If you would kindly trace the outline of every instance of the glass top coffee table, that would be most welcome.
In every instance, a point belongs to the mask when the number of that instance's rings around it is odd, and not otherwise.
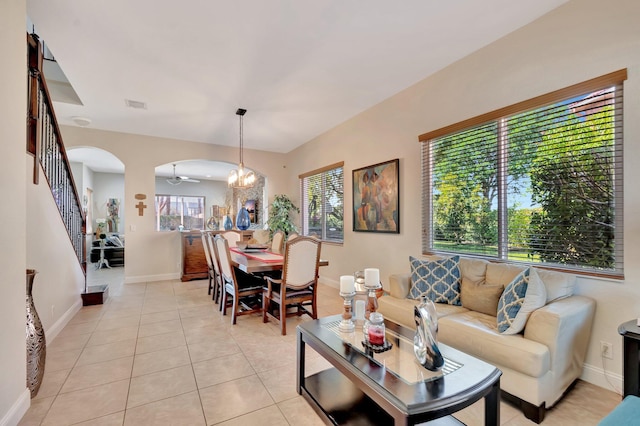
[[[445,365],[440,372],[431,372],[418,363],[413,353],[413,337],[414,331],[385,320],[387,334],[385,338],[394,345],[390,350],[380,353],[369,352],[362,344],[363,336],[359,326],[354,333],[341,333],[337,327],[342,317],[338,315],[303,323],[297,327],[297,391],[306,398],[315,409],[333,424],[363,425],[378,424],[412,425],[439,419],[437,425],[461,425],[459,421],[449,416],[485,397],[485,425],[499,425],[500,370],[493,366],[469,355],[442,344],[438,346],[445,358]],[[333,368],[305,377],[305,352],[307,344],[331,363]]]

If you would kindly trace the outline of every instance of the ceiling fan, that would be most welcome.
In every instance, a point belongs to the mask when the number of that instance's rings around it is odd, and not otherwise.
[[[169,184],[174,185],[178,185],[183,182],[187,182],[198,183],[201,181],[194,179],[192,179],[186,176],[176,176],[175,167],[176,169],[176,164],[173,164],[173,177],[169,178],[166,180]]]

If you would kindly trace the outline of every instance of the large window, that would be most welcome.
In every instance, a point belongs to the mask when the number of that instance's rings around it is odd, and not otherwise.
[[[325,241],[342,242],[344,233],[344,190],[343,163],[338,163],[299,176],[301,188],[302,211],[302,231],[303,235],[315,236]]]
[[[510,261],[516,261],[619,277],[623,274],[622,207],[622,82],[626,77],[626,69],[434,132],[420,136],[423,146],[424,226],[423,251],[428,252],[448,252],[474,255]]]
[[[205,197],[201,196],[156,195],[155,200],[156,222],[156,230],[163,231],[180,229],[180,225],[186,230],[204,230],[204,219]]]

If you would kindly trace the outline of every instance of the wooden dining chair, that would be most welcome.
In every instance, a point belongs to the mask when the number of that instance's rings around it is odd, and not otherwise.
[[[242,241],[242,236],[240,232],[235,230],[232,230],[224,232],[221,235],[228,241],[229,245],[229,247],[236,247],[238,242]]]
[[[284,239],[285,235],[283,231],[279,230],[277,230],[274,234],[272,238],[271,247],[270,251],[274,253],[281,254],[283,253]]]
[[[201,236],[203,248],[204,249],[205,257],[208,269],[208,279],[209,283],[208,290],[208,295],[212,294],[213,288],[213,283],[215,278],[215,274],[212,257],[212,253],[210,249],[209,242],[209,237],[208,239],[209,232],[205,231],[201,231]]]
[[[290,233],[287,237],[287,242],[291,241],[298,237],[300,235],[296,233]]]
[[[232,307],[232,324],[236,324],[236,320],[237,316],[260,312],[262,308],[260,299],[264,288],[264,281],[249,274],[242,274],[242,281],[237,280],[236,271],[231,262],[229,243],[226,238],[218,235],[214,239],[214,247],[219,260],[221,277],[223,283],[222,288],[221,303],[223,315],[226,315],[227,307]],[[228,297],[232,300],[229,302]]]
[[[221,297],[222,289],[222,283],[220,271],[220,266],[219,259],[215,250],[214,243],[214,236],[212,233],[208,232],[206,236],[206,246],[209,250],[211,258],[213,273],[213,278],[212,299],[216,302],[214,303],[218,303]]]
[[[282,335],[286,335],[286,320],[287,316],[308,314],[313,319],[317,319],[317,293],[318,271],[321,247],[321,240],[311,237],[300,236],[285,245],[283,270],[281,280],[266,276],[267,286],[263,294],[263,322],[268,322],[269,317],[280,322]],[[287,313],[287,307],[295,306],[297,310]],[[278,304],[278,310],[273,309],[272,304]]]
[[[252,237],[255,241],[251,242],[254,244],[268,245],[269,241],[270,231],[267,229],[257,229],[253,231]]]

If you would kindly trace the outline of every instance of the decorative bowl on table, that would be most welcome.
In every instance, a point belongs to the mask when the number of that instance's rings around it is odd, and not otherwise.
[[[268,249],[268,246],[263,244],[249,244],[245,242],[237,242],[237,247],[240,251],[245,252],[260,252],[265,250]]]
[[[246,248],[242,251],[249,252],[260,252],[264,251],[268,249],[268,245],[260,244],[248,244]]]

